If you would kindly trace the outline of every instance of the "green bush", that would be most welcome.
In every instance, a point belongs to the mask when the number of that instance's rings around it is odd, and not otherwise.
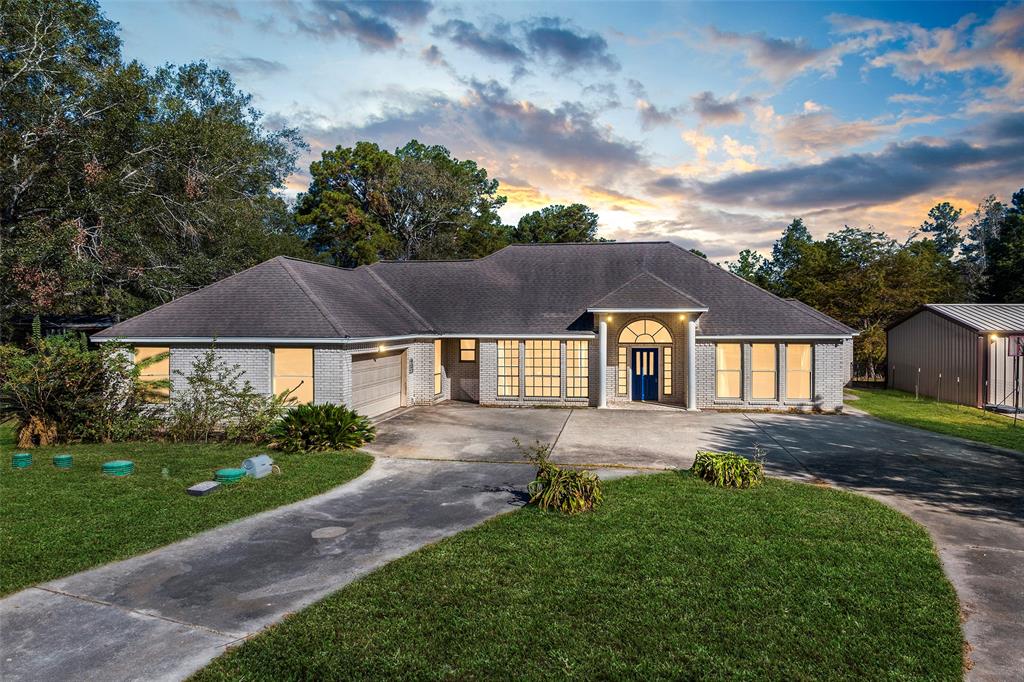
[[[538,468],[535,480],[527,486],[531,504],[535,504],[542,510],[555,510],[569,515],[592,510],[603,500],[600,478],[596,475],[587,471],[561,468],[549,462],[551,445],[538,442],[529,448],[522,446],[518,439],[513,439],[516,445],[527,460]]]
[[[693,475],[719,487],[749,488],[754,487],[763,482],[764,476],[764,470],[763,463],[758,459],[751,460],[735,453],[729,452],[724,453],[701,450],[697,452],[691,471]]]
[[[270,432],[275,446],[283,451],[300,452],[348,449],[355,448],[373,440],[376,435],[374,426],[369,419],[344,406],[331,404],[320,404],[316,405],[301,405],[285,413],[271,428]]]

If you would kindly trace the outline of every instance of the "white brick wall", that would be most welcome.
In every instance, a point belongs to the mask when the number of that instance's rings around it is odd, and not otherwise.
[[[271,365],[269,348],[230,346],[217,346],[215,350],[219,358],[231,365],[238,365],[243,372],[241,380],[248,380],[257,392],[269,394],[271,389]],[[170,348],[171,396],[172,401],[175,393],[185,390],[187,383],[186,376],[191,373],[194,362],[211,347],[210,346],[175,346]]]

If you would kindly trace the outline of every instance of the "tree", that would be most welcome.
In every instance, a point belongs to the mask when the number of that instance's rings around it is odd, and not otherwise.
[[[699,249],[694,248],[690,248],[689,251],[695,255],[696,255],[706,260],[707,260],[707,254]]]
[[[948,202],[942,202],[930,209],[927,219],[921,224],[920,231],[929,236],[935,243],[939,253],[951,259],[956,255],[958,249],[964,240],[957,223],[962,214],[962,210],[955,207]]]
[[[569,205],[552,205],[524,215],[511,232],[511,241],[515,243],[555,243],[604,241],[597,237],[598,215],[585,205],[577,203]]]
[[[0,232],[4,245],[0,261],[4,313],[105,314],[121,317],[135,314],[279,253],[306,254],[306,249],[293,231],[286,204],[275,193],[293,171],[300,140],[294,130],[265,131],[249,96],[237,90],[226,72],[199,63],[161,68],[151,73],[137,63],[122,63],[116,28],[91,0],[54,2],[5,0],[0,24],[0,168]]]
[[[986,299],[989,286],[989,253],[999,239],[1001,229],[1006,213],[1006,208],[993,194],[980,203],[971,219],[965,242],[962,249],[964,274],[971,298],[976,301]]]
[[[454,159],[446,148],[412,141],[391,153],[370,142],[359,142],[353,147],[339,147],[324,152],[310,167],[312,181],[307,192],[298,196],[295,215],[299,224],[308,227],[310,244],[335,264],[351,267],[384,259],[409,260],[483,256],[508,242],[497,211],[507,200],[497,194],[498,183],[473,161]]]
[[[763,279],[778,294],[784,296],[793,296],[792,292],[787,287],[785,273],[803,259],[805,250],[813,243],[813,239],[805,225],[802,218],[795,218],[784,230],[782,237],[774,243],[770,260],[765,263]]]
[[[760,254],[750,249],[744,249],[738,255],[738,260],[726,262],[727,269],[734,274],[739,276],[748,281],[762,287],[766,285],[765,278],[765,271],[767,260]]]
[[[1024,187],[1013,195],[1010,207],[1005,210],[997,237],[988,242],[985,275],[986,287],[984,299],[991,302],[1010,303],[1024,303]]]

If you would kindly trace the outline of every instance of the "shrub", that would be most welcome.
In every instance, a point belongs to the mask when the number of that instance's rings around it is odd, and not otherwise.
[[[719,487],[748,488],[755,487],[764,481],[764,467],[759,458],[752,460],[731,452],[722,453],[701,450],[697,452],[695,460],[691,470],[692,474]]]
[[[198,357],[187,374],[175,369],[175,374],[185,379],[185,386],[173,394],[166,418],[167,435],[174,441],[207,442],[213,437],[222,435],[229,441],[259,443],[269,438],[269,428],[282,414],[291,398],[291,392],[268,396],[256,392],[249,381],[242,379],[244,372],[238,364],[230,365],[218,356],[212,347]]]
[[[522,446],[518,439],[513,440],[526,460],[538,468],[535,480],[527,486],[531,504],[535,504],[542,510],[556,510],[566,514],[573,514],[593,510],[603,500],[600,478],[591,472],[571,469],[564,469],[553,464],[549,460],[551,445],[538,442],[529,448]]]
[[[342,405],[328,404],[301,405],[285,413],[271,428],[271,434],[275,446],[283,451],[300,452],[349,449],[355,448],[373,440],[376,436],[375,427],[369,419]]]
[[[9,400],[18,419],[18,447],[23,448],[69,442],[122,440],[143,437],[151,433],[157,423],[143,401],[146,390],[139,381],[139,370],[134,365],[130,350],[123,345],[107,343],[96,349],[90,349],[84,336],[70,334],[42,337],[36,324],[26,348],[9,345],[0,346],[0,390]]]

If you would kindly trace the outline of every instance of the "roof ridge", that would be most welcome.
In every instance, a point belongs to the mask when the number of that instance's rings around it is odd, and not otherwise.
[[[383,289],[403,307],[425,326],[428,331],[436,331],[431,323],[429,322],[421,315],[406,301],[381,277],[371,268],[366,268],[366,272],[376,281],[380,284]]]
[[[287,264],[288,257],[280,256],[273,260],[280,260],[280,264],[283,269],[317,309],[336,332],[342,337],[347,337],[349,336],[315,293],[311,291],[307,285],[301,281]]]

